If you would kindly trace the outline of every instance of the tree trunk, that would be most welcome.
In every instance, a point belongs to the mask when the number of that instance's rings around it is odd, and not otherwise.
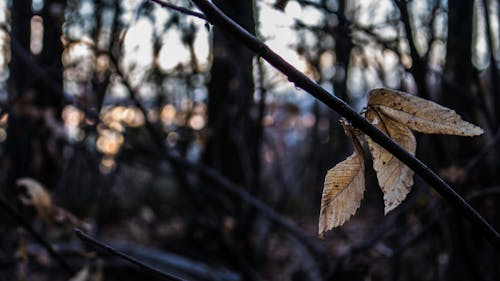
[[[251,185],[252,181],[251,175],[255,166],[256,153],[257,149],[256,145],[257,141],[255,136],[256,120],[251,114],[255,108],[253,96],[254,88],[252,69],[253,54],[236,40],[224,32],[219,32],[214,26],[213,49],[213,60],[210,75],[211,79],[208,88],[209,92],[208,109],[208,125],[212,132],[205,155],[205,163],[220,171],[226,176],[235,182],[240,184]],[[222,0],[216,2],[217,6],[234,19],[248,31],[254,34],[253,1],[240,1]]]
[[[464,1],[450,1],[449,5],[448,20],[448,34],[445,69],[445,78],[452,81],[462,89],[470,93],[474,76],[474,68],[472,62],[473,17],[473,9],[474,1],[470,0]],[[471,112],[469,104],[463,102],[456,88],[450,86],[448,82],[443,85],[442,101],[445,105],[456,110],[462,114],[467,113],[470,117]]]
[[[204,162],[217,170],[234,182],[246,188],[253,193],[258,193],[257,189],[259,180],[257,177],[259,144],[258,129],[258,109],[254,101],[253,54],[243,45],[226,33],[214,27],[213,40],[213,58],[208,89],[209,94],[208,103],[208,126],[211,132],[204,155]],[[252,246],[252,231],[255,219],[255,213],[253,209],[238,202],[232,202],[230,216],[234,216],[236,224],[231,234],[237,245],[242,245],[242,249],[230,249],[242,257],[251,259],[255,254],[256,247]],[[253,11],[253,1],[214,0],[217,6],[249,32],[254,33],[255,26]],[[237,267],[242,267],[241,262],[235,261]]]
[[[457,111],[464,119],[477,124],[477,120],[473,118],[477,116],[478,108],[469,101],[474,100],[475,69],[472,62],[473,22],[474,0],[465,1],[448,1],[448,31],[447,50],[441,99],[442,104]],[[450,254],[450,268],[461,270],[450,270],[446,279],[474,279],[480,275],[473,261],[482,261],[478,264],[483,264],[487,261],[483,258],[491,251],[490,246],[471,238],[477,235],[476,231],[465,224],[463,220],[452,215],[450,226],[451,227],[449,240],[456,251]],[[472,159],[480,149],[478,143],[466,138],[459,138],[453,137],[453,141],[446,141],[441,158],[448,159],[446,165],[465,165],[467,159]],[[474,187],[482,186],[475,179],[491,177],[491,171],[487,167],[475,170],[467,173],[468,184],[456,184],[455,187],[458,193],[472,192]],[[487,182],[482,180],[482,184]],[[477,210],[483,214],[482,210]],[[492,221],[487,216],[487,220]]]
[[[49,187],[54,186],[58,177],[59,147],[53,129],[54,121],[59,121],[63,102],[62,65],[61,61],[62,47],[61,41],[65,2],[61,0],[46,1],[40,15],[43,20],[43,48],[40,54],[34,56],[30,51],[30,22],[33,15],[31,11],[31,0],[17,0],[12,3],[11,14],[11,53],[9,85],[9,116],[6,146],[7,166],[7,193],[11,194],[15,193],[15,182],[18,178],[27,176],[36,178]]]
[[[466,1],[450,1],[449,5],[448,20],[448,34],[446,60],[443,78],[443,84],[440,103],[455,110],[466,120],[476,123],[473,117],[477,109],[469,102],[475,99],[473,89],[475,68],[472,63],[473,16],[473,7],[474,1],[468,0]],[[459,163],[465,159],[470,159],[472,153],[478,150],[464,149],[465,146],[471,148],[471,141],[463,138],[455,141],[451,144],[447,144],[445,149],[446,153],[442,159],[447,159],[446,163],[441,163],[448,165],[452,163]]]

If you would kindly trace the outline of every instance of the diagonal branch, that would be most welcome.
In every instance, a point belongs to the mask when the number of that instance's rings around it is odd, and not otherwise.
[[[77,236],[83,241],[93,245],[93,246],[98,248],[102,250],[106,250],[110,254],[116,256],[129,262],[139,267],[141,270],[154,276],[158,276],[163,278],[166,280],[181,281],[185,280],[181,278],[169,273],[163,272],[147,264],[118,250],[117,250],[110,246],[90,236],[79,229],[75,228],[74,230]]]
[[[205,15],[209,22],[234,36],[234,38],[256,53],[286,76],[290,82],[294,83],[296,87],[301,88],[350,121],[353,125],[361,130],[373,140],[395,156],[409,167],[422,178],[431,186],[476,227],[480,230],[481,234],[498,250],[500,250],[500,236],[492,226],[441,178],[422,162],[407,152],[391,139],[375,127],[342,100],[328,92],[291,65],[262,42],[245,30],[226,15],[210,1],[204,0],[192,0],[196,5]]]

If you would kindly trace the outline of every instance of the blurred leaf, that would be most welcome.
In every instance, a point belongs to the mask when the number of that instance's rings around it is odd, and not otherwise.
[[[55,222],[60,223],[66,222],[74,226],[81,227],[89,231],[90,225],[84,222],[83,222],[70,212],[58,206],[53,204],[50,193],[45,189],[41,183],[31,178],[26,177],[20,179],[16,182],[18,186],[22,186],[26,188],[26,192],[28,196],[20,195],[19,198],[23,204],[33,206],[42,220],[50,226]]]
[[[22,186],[26,188],[26,192],[28,196],[20,195],[19,198],[23,204],[28,205],[32,205],[36,210],[39,216],[46,222],[50,222],[53,214],[53,207],[52,200],[50,195],[42,185],[42,184],[35,180],[31,178],[22,178],[16,181],[17,186]]]
[[[354,143],[355,150],[352,155],[329,170],[326,175],[322,198],[320,215],[319,220],[319,237],[323,239],[323,234],[327,231],[344,223],[353,215],[359,207],[362,199],[365,187],[364,176],[364,153],[360,141],[351,128],[344,125],[346,132],[351,136]]]
[[[89,280],[90,274],[90,270],[88,265],[85,265],[77,274],[68,280],[69,281],[85,281]]]
[[[460,183],[466,182],[465,181],[467,177],[467,172],[465,168],[454,166],[450,166],[439,171],[439,175],[444,179],[448,181],[453,183],[457,183],[462,184]]]

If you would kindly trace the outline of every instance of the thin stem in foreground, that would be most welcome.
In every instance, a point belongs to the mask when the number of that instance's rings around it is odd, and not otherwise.
[[[100,249],[105,251],[114,256],[116,256],[129,262],[139,267],[143,271],[152,275],[161,277],[166,280],[179,281],[184,281],[186,280],[171,274],[163,272],[132,257],[122,252],[117,250],[110,246],[90,236],[79,229],[75,228],[74,230],[76,234],[81,240],[90,244]]]
[[[500,251],[500,236],[497,231],[458,194],[442,179],[422,162],[406,151],[390,138],[376,128],[350,107],[347,103],[330,93],[314,82],[293,66],[282,58],[254,36],[248,32],[227,16],[211,2],[206,0],[192,0],[200,10],[204,13],[206,18],[210,23],[234,36],[235,39],[246,46],[272,65],[282,73],[287,76],[288,80],[294,84],[316,98],[348,120],[355,126],[413,170],[417,174],[422,178],[453,206],[458,211],[469,220],[496,249]]]

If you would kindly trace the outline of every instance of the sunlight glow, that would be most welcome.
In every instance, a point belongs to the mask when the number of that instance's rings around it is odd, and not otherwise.
[[[189,50],[182,44],[179,31],[176,29],[171,29],[164,35],[163,44],[158,59],[158,64],[164,71],[168,71],[173,69],[179,65],[186,64],[189,62],[190,58]],[[207,46],[204,47],[207,48]]]
[[[136,85],[142,81],[145,75],[144,70],[149,68],[153,62],[153,50],[152,45],[153,39],[152,35],[153,27],[150,21],[146,19],[141,19],[130,27],[126,33],[123,45],[124,53],[124,57],[122,61],[122,66],[124,70],[129,76],[133,85]]]
[[[40,53],[42,51],[43,45],[44,28],[43,21],[42,17],[36,15],[31,18],[30,43],[30,49],[31,53],[36,55]]]

